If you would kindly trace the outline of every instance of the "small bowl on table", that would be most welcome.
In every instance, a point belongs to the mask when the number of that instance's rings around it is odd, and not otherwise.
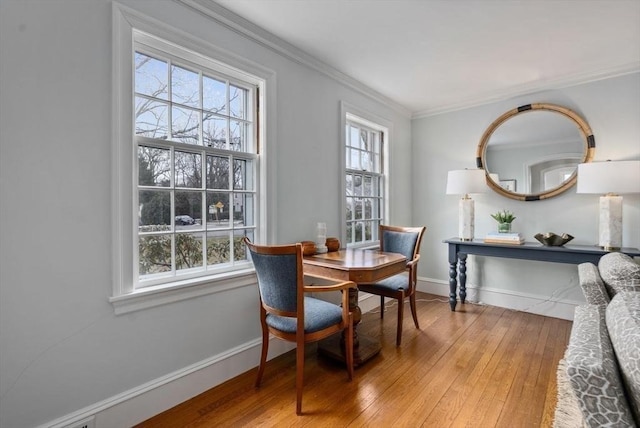
[[[327,250],[330,252],[337,251],[340,249],[340,242],[338,238],[332,237],[327,237],[326,240],[325,245],[327,246]]]
[[[303,256],[311,256],[315,254],[316,253],[316,249],[315,242],[313,241],[302,241],[301,244],[302,244]]]
[[[544,245],[547,246],[562,246],[575,238],[568,234],[564,233],[560,235],[550,232],[545,233],[539,233],[534,236],[534,238]]]

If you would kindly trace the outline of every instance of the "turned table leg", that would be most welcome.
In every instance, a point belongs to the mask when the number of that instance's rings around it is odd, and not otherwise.
[[[466,299],[466,277],[467,279],[466,272],[467,268],[466,267],[467,254],[459,254],[459,281],[460,285],[459,294],[461,303],[464,304]]]
[[[457,259],[449,263],[449,285],[450,289],[449,298],[449,302],[451,309],[451,311],[455,311],[457,300]]]

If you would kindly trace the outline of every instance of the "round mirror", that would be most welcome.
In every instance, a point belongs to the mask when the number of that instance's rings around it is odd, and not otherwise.
[[[518,200],[529,201],[546,199],[558,195],[572,187],[577,182],[577,164],[592,161],[595,150],[595,140],[587,123],[574,112],[566,108],[551,104],[537,103],[522,106],[505,113],[493,122],[483,135],[478,146],[476,157],[477,166],[485,170],[488,184],[492,189],[506,197]]]

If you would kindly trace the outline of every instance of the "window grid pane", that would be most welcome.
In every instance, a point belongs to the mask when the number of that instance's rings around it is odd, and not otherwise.
[[[207,156],[207,183],[206,187],[209,189],[229,189],[229,178],[230,174],[229,167],[229,157],[225,156]]]
[[[171,130],[172,139],[186,144],[199,145],[199,137],[200,123],[199,110],[178,107],[174,106],[171,111]]]
[[[220,149],[226,149],[227,143],[226,134],[227,136],[227,119],[207,113],[203,120],[203,137],[204,145],[210,147]]]
[[[139,237],[139,269],[140,275],[149,275],[161,273],[170,272],[172,264],[171,259],[172,235],[150,235]]]
[[[168,99],[168,62],[160,60],[144,54],[136,52],[135,57],[135,92],[141,94],[147,95],[151,97],[164,100]]]
[[[204,270],[202,252],[203,241],[204,242],[202,233],[180,233],[176,235],[176,270]]]
[[[200,89],[198,73],[191,71],[179,66],[173,65],[172,67],[171,80],[171,97],[174,103],[182,104],[182,105],[196,108],[200,108]]]
[[[166,103],[144,97],[138,96],[135,100],[135,111],[136,117],[135,134],[151,138],[162,139],[166,139],[169,131],[168,127],[169,105]]]
[[[246,106],[247,96],[247,90],[230,84],[230,89],[229,104],[232,117],[236,118],[245,119],[247,110]]]
[[[138,146],[138,185],[143,186],[170,187],[171,182],[171,155],[169,149],[157,148],[142,146]]]
[[[202,154],[198,153],[186,152],[176,150],[174,153],[175,158],[174,167],[175,175],[174,182],[176,187],[197,188],[202,188],[202,182],[201,172],[202,166]]]
[[[227,110],[226,107],[226,82],[207,76],[203,76],[203,109],[220,114],[225,114]]]

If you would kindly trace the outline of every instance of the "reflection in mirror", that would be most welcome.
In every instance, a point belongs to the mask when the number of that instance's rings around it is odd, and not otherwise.
[[[517,193],[538,193],[558,187],[570,178],[583,157],[584,143],[577,127],[565,117],[555,112],[545,111],[531,111],[530,113],[516,116],[507,121],[494,132],[487,145],[485,167],[489,172],[498,174],[506,183],[502,183],[503,187],[508,186]]]
[[[595,147],[595,141],[587,124],[577,115],[569,109],[549,104],[531,104],[509,111],[497,119],[485,132],[478,147],[477,164],[485,169],[489,185],[499,193],[511,198],[521,200],[536,200],[548,198],[561,193],[575,184],[577,164],[591,161]]]

